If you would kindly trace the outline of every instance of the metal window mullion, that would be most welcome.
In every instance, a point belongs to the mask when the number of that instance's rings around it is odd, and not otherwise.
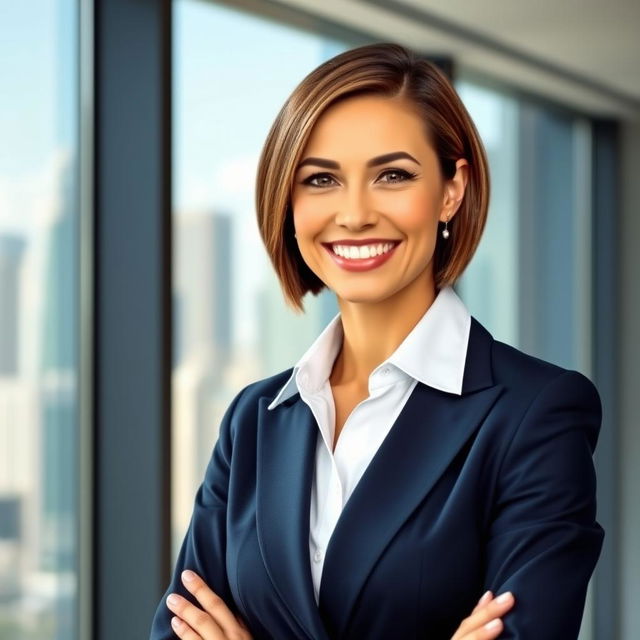
[[[169,579],[170,533],[169,525],[171,378],[171,8],[170,0],[113,0],[93,3],[95,41],[95,266],[94,541],[94,611],[92,640],[147,638],[153,613]]]

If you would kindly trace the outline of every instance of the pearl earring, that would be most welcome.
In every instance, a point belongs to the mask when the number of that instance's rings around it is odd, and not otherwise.
[[[448,222],[449,216],[447,216],[447,218],[445,222],[445,227],[442,231],[442,237],[447,240],[450,234],[450,233],[448,229]]]

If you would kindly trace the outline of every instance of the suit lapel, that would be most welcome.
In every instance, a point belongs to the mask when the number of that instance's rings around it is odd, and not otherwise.
[[[332,534],[325,556],[318,608],[314,600],[308,547],[310,497],[318,429],[311,411],[298,395],[270,412],[266,408],[271,398],[261,398],[259,407],[257,479],[257,530],[265,565],[277,590],[294,617],[311,638],[326,640],[328,636],[341,637],[345,632],[356,600],[371,570],[393,536],[428,493],[458,452],[475,432],[504,387],[493,383],[491,371],[491,334],[472,317],[472,322],[461,397],[418,383],[346,504]]]
[[[266,568],[275,587],[293,617],[305,631],[308,637],[317,640],[329,640],[314,598],[309,553],[309,523],[311,488],[315,462],[315,453],[318,429],[314,416],[308,406],[296,394],[295,399],[281,405],[272,411],[266,410],[271,398],[262,397],[259,401],[257,448],[257,492],[256,523],[259,542]]]

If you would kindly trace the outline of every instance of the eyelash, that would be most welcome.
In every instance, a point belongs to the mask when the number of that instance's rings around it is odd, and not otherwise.
[[[396,180],[388,182],[388,184],[398,184],[415,178],[418,174],[401,169],[388,169],[382,172],[381,176],[391,173],[394,174],[398,174],[404,178],[401,180]],[[300,183],[302,184],[317,188],[325,188],[327,187],[311,183],[312,180],[321,177],[328,176],[334,178],[328,173],[325,172],[321,173],[316,173],[311,175]]]

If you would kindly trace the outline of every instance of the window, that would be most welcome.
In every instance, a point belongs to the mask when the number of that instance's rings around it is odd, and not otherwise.
[[[495,337],[551,362],[590,373],[591,361],[591,206],[590,199],[591,133],[589,121],[580,115],[522,97],[516,97],[465,79],[457,84],[457,89],[477,126],[486,148],[491,169],[491,200],[487,225],[479,248],[460,281],[459,290],[472,313],[492,331]]]
[[[34,1],[3,4],[0,10],[0,75],[3,97],[0,101],[0,335],[0,637],[27,640],[71,639],[77,637],[76,622],[77,594],[77,409],[78,387],[77,364],[77,230],[78,219],[77,6],[72,0]]]
[[[472,314],[491,331],[496,338],[515,345],[519,337],[518,324],[519,253],[518,248],[519,221],[518,216],[519,186],[518,160],[519,156],[518,128],[519,106],[515,99],[478,85],[463,81],[456,84],[456,88],[475,123],[486,149],[490,167],[491,191],[489,213],[481,242],[472,260],[456,287]]]

